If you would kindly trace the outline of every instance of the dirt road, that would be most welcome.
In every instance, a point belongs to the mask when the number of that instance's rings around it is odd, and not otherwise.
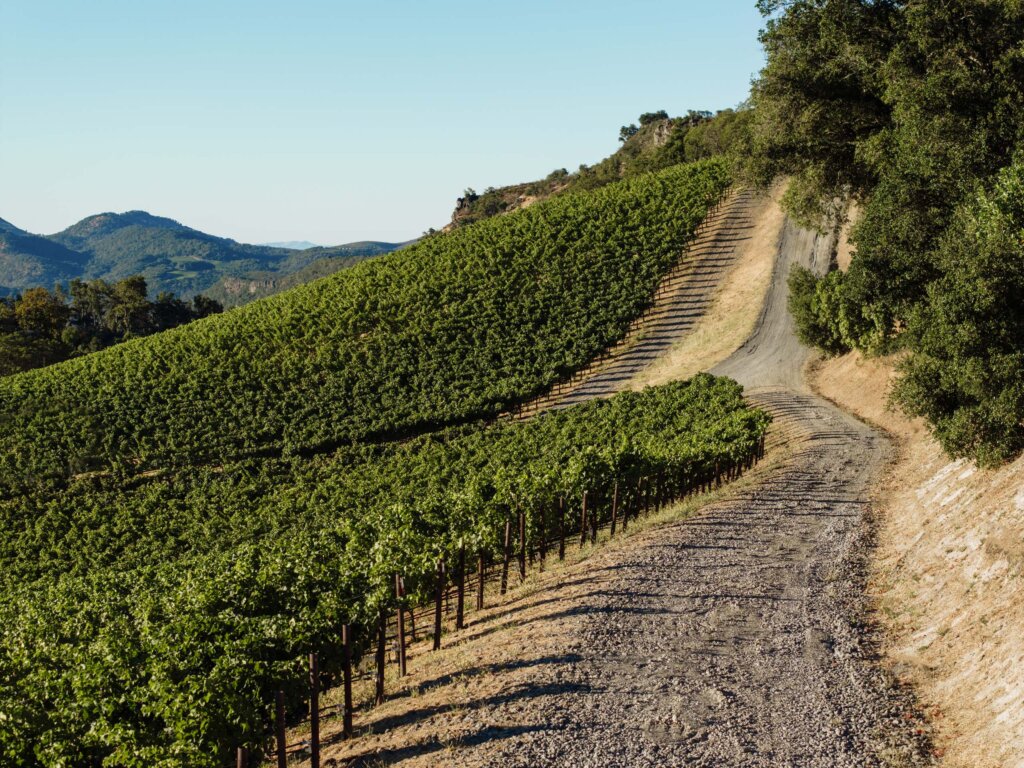
[[[772,281],[753,335],[713,372],[739,379],[753,400],[774,414],[771,459],[695,517],[644,533],[576,565],[572,571],[477,619],[441,661],[426,660],[406,699],[395,700],[368,715],[363,740],[334,742],[331,752],[343,765],[484,768],[701,766],[719,768],[891,768],[929,765],[926,728],[908,695],[893,686],[876,661],[864,596],[864,579],[873,537],[867,493],[891,450],[883,436],[811,393],[801,378],[807,352],[797,343],[786,307],[786,276],[794,262],[825,271],[833,241],[787,224],[774,230],[778,239]],[[638,364],[649,364],[690,329],[704,307],[692,304],[691,280],[720,277],[719,268],[735,256],[735,242],[750,237],[753,200],[736,198],[701,241],[707,268],[683,274],[656,306],[655,324],[646,323],[618,357],[543,404],[547,409],[581,397],[599,397],[628,386]]]
[[[866,492],[890,450],[884,437],[809,392],[800,375],[807,354],[796,341],[786,306],[786,275],[794,262],[822,271],[828,266],[832,241],[787,224],[780,239],[773,282],[754,336],[715,371],[743,382],[751,398],[776,416],[775,438],[792,450],[787,462],[752,491],[713,506],[698,518],[666,530],[664,536],[624,555],[609,586],[589,594],[578,608],[563,662],[539,666],[530,685],[538,694],[492,704],[488,720],[515,722],[488,763],[507,766],[788,766],[803,768],[927,765],[926,746],[906,695],[894,689],[873,659],[870,637],[862,627],[864,562],[871,536]]]

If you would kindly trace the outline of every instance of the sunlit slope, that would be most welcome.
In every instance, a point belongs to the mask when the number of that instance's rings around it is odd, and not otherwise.
[[[592,192],[560,197],[360,264],[347,271],[226,314],[53,367],[0,380],[0,490],[97,469],[134,471],[268,451],[289,453],[341,442],[374,439],[494,414],[544,388],[621,336],[729,181],[724,165],[710,160],[631,179]]]

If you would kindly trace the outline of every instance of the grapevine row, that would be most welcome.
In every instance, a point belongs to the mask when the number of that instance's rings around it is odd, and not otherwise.
[[[755,454],[768,424],[768,415],[746,406],[736,383],[703,375],[693,380],[585,404],[534,419],[479,428],[454,428],[392,446],[352,446],[313,460],[244,461],[215,468],[201,467],[126,485],[113,477],[84,480],[44,500],[25,496],[1,505],[6,521],[34,516],[38,524],[0,542],[5,565],[0,606],[0,762],[17,766],[220,766],[240,743],[258,747],[272,724],[275,691],[282,689],[289,712],[303,708],[308,689],[308,653],[317,651],[324,681],[336,679],[341,667],[340,626],[352,625],[356,660],[368,651],[381,611],[394,605],[395,574],[401,574],[409,603],[427,603],[436,591],[438,561],[457,562],[460,552],[482,553],[492,564],[504,560],[506,523],[522,514],[523,540],[535,541],[554,530],[558,499],[580,500],[584,490],[605,516],[618,481],[623,504],[640,477],[662,478],[662,494],[670,498]]]

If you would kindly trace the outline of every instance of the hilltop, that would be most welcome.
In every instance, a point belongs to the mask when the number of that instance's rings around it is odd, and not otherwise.
[[[175,220],[138,210],[121,213],[107,212],[90,216],[58,233],[47,236],[32,234],[0,219],[0,293],[11,293],[33,287],[65,283],[76,278],[114,281],[137,275],[144,277],[154,294],[165,291],[188,297],[211,290],[233,304],[274,292],[278,279],[299,272],[319,260],[344,258],[338,269],[366,257],[395,250],[402,244],[379,242],[361,242],[326,248],[318,247],[301,250],[244,244],[193,229]],[[224,280],[256,281],[269,287],[257,292],[240,291],[234,297],[229,290],[217,288]]]
[[[726,109],[715,113],[691,110],[685,116],[671,117],[663,110],[641,114],[637,124],[622,126],[619,131],[620,147],[612,154],[594,165],[581,165],[574,173],[560,167],[543,179],[500,187],[490,187],[481,194],[468,188],[457,202],[448,230],[527,207],[540,200],[571,191],[592,190],[641,173],[657,171],[681,163],[692,162],[733,152],[739,148],[752,115],[752,111]]]

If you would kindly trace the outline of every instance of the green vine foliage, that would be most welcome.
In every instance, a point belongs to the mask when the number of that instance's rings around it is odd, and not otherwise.
[[[659,476],[676,493],[709,476],[718,464],[744,460],[754,452],[768,425],[768,415],[747,406],[737,383],[701,374],[692,380],[585,404],[526,421],[489,426],[459,426],[387,446],[353,445],[311,458],[267,457],[189,468],[126,484],[114,476],[83,477],[49,494],[26,494],[0,500],[0,557],[0,764],[16,766],[110,766],[192,768],[224,765],[237,743],[259,750],[269,729],[274,690],[285,689],[291,712],[302,712],[305,654],[318,650],[327,684],[338,674],[340,624],[355,624],[359,655],[368,649],[372,623],[383,606],[392,606],[394,574],[402,574],[411,601],[429,599],[439,557],[453,565],[460,547],[498,559],[505,519],[524,510],[531,538],[555,530],[559,496],[568,500],[568,520],[576,519],[583,489],[606,505],[616,479],[626,501],[640,476]]]
[[[150,469],[229,461],[245,456],[306,455],[347,443],[398,437],[489,417],[540,392],[578,368],[624,333],[730,181],[722,161],[709,160],[636,177],[589,192],[560,196],[506,216],[488,220],[357,265],[341,273],[236,310],[76,360],[0,380],[0,493],[27,492],[92,470],[131,475]]]

